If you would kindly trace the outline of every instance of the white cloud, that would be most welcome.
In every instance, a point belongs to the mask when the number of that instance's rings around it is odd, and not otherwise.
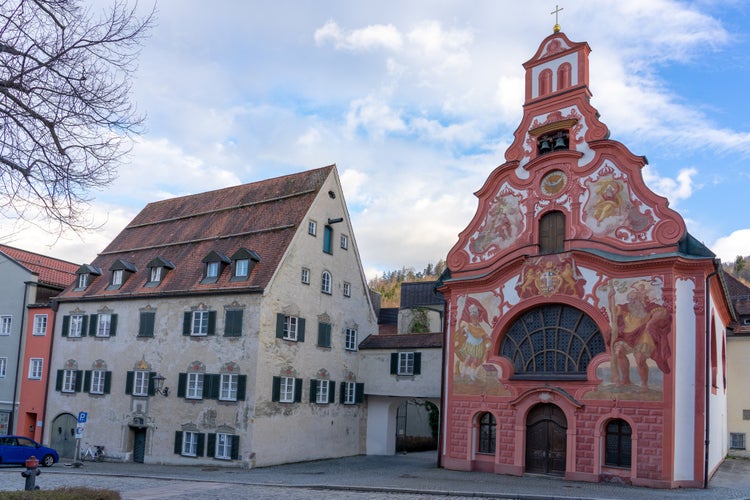
[[[745,257],[750,255],[750,228],[735,230],[728,236],[721,237],[709,248],[720,258],[722,262],[734,262],[737,256],[741,256]]]
[[[386,101],[372,96],[368,96],[365,98],[356,100],[351,103],[349,111],[346,118],[347,126],[349,133],[356,133],[357,130],[364,130],[373,136],[380,137],[387,133],[402,132],[406,130],[406,126],[398,112],[393,110]]]
[[[673,209],[680,200],[685,200],[691,197],[694,187],[694,183],[693,179],[698,173],[697,169],[693,168],[689,168],[681,169],[676,178],[662,177],[658,173],[654,168],[647,166],[642,169],[644,181],[656,193],[666,197],[670,202]]]
[[[364,28],[357,29],[344,32],[335,21],[329,20],[324,26],[316,30],[314,34],[314,39],[318,45],[323,45],[330,40],[336,49],[353,51],[366,50],[381,48],[392,50],[398,50],[402,45],[402,36],[393,25],[371,25]]]

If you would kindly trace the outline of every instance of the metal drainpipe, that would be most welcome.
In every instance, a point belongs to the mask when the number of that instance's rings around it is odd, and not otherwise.
[[[17,363],[14,384],[14,388],[12,402],[11,401],[12,406],[9,421],[8,434],[18,434],[15,428],[16,422],[14,416],[17,410],[16,400],[18,395],[19,379],[20,372],[22,368],[22,356],[21,358],[23,342],[25,335],[24,321],[28,298],[28,289],[31,282],[25,282],[23,301],[21,313],[20,328],[20,334],[17,355]]]
[[[705,279],[705,285],[704,292],[706,296],[705,321],[705,412],[705,430],[704,453],[704,473],[703,488],[708,489],[709,458],[710,430],[710,407],[711,377],[710,338],[711,334],[710,327],[710,309],[711,303],[710,299],[709,286],[710,279],[714,276],[718,274],[720,264],[714,260],[714,265],[716,270],[708,274]]]

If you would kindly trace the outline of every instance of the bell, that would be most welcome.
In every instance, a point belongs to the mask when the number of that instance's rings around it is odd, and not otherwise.
[[[552,151],[549,140],[547,139],[543,139],[545,140],[542,140],[539,146],[539,152],[540,154],[544,154],[549,152]]]
[[[568,145],[564,137],[560,136],[556,138],[554,145],[554,151],[565,150],[563,149],[568,149]]]

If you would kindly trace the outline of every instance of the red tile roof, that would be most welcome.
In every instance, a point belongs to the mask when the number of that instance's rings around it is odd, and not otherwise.
[[[92,297],[132,295],[142,296],[169,293],[184,293],[231,289],[262,290],[267,286],[283,255],[316,196],[335,167],[331,166],[228,188],[151,203],[146,206],[91,264],[102,271],[84,291],[75,291],[72,286],[59,296],[63,300],[84,297]],[[261,259],[252,270],[247,280],[230,281],[230,265],[222,271],[217,282],[201,284],[204,267],[203,260],[212,250],[231,257],[240,247],[257,252]],[[110,268],[119,258],[133,264],[137,269],[118,290],[107,290],[111,275]],[[170,261],[176,267],[169,271],[157,287],[143,287],[149,278],[147,264],[157,257]]]
[[[63,288],[74,282],[76,277],[75,273],[79,265],[58,259],[0,244],[0,251],[30,271],[37,274],[40,283],[59,288]]]

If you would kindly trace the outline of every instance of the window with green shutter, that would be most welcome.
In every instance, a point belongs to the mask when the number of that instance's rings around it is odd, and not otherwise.
[[[155,312],[151,311],[140,311],[138,337],[154,337],[155,319]]]
[[[238,337],[242,335],[243,309],[227,309],[225,315],[225,321],[224,336],[231,337]]]
[[[324,322],[319,322],[318,335],[318,341],[317,343],[318,347],[322,347],[331,348],[331,324]]]

